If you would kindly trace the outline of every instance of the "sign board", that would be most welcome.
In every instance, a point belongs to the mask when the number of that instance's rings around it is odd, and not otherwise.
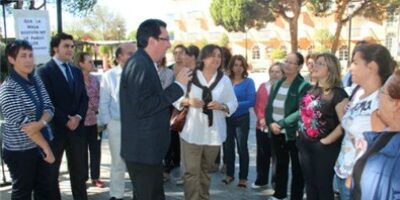
[[[50,38],[51,36],[50,31],[49,16],[47,11],[41,10],[14,10],[15,30],[15,35],[16,39],[21,39],[29,41],[33,48],[33,53],[35,60],[36,64],[42,63],[46,63],[50,58],[49,50],[50,48]]]

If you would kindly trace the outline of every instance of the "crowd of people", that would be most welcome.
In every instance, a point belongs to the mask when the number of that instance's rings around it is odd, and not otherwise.
[[[268,67],[269,78],[256,89],[254,81],[249,77],[249,64],[242,55],[231,55],[228,49],[210,43],[203,47],[178,45],[173,48],[174,64],[166,66],[166,52],[171,46],[166,23],[157,19],[150,19],[141,23],[137,31],[137,44],[127,43],[119,45],[115,52],[115,67],[103,73],[100,79],[91,74],[94,66],[91,55],[85,51],[74,54],[74,41],[71,35],[61,32],[51,38],[51,59],[43,66],[35,69],[32,46],[26,40],[16,40],[6,45],[6,57],[10,67],[9,74],[0,87],[0,111],[4,119],[4,127],[2,148],[3,158],[8,167],[13,181],[11,199],[16,200],[37,199],[61,200],[59,181],[60,165],[65,151],[73,198],[79,200],[88,199],[86,184],[89,179],[95,187],[106,187],[100,176],[102,134],[107,131],[111,160],[109,200],[123,199],[125,190],[124,175],[128,172],[133,188],[133,198],[137,200],[158,200],[165,199],[163,183],[170,180],[171,171],[178,167],[180,176],[176,184],[183,184],[185,200],[210,199],[211,173],[221,165],[226,176],[220,181],[227,186],[235,181],[235,167],[236,149],[239,159],[238,188],[248,188],[249,158],[248,139],[251,125],[250,112],[254,108],[256,119],[256,180],[252,181],[251,188],[258,189],[270,186],[275,190],[270,199],[287,199],[300,200],[304,198],[304,191],[308,200],[333,200],[337,191],[341,200],[362,199],[397,199],[400,193],[400,174],[397,170],[400,166],[400,70],[385,46],[361,42],[354,48],[349,71],[351,82],[347,87],[343,85],[340,62],[336,56],[330,53],[311,54],[305,57],[299,52],[290,52],[282,62],[277,62]],[[171,113],[186,114],[181,128],[171,128]],[[300,72],[305,63],[309,74],[304,77]],[[291,170],[290,195],[288,195],[289,169]]]

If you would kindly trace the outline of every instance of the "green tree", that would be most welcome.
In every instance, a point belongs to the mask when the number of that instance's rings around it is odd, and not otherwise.
[[[213,0],[210,7],[211,15],[216,25],[222,25],[227,31],[239,31],[244,32],[248,30],[248,28],[261,28],[265,27],[267,23],[275,20],[275,17],[282,17],[289,25],[291,41],[291,50],[295,52],[298,47],[297,34],[298,36],[298,19],[300,15],[302,5],[307,1],[305,0],[233,0]]]
[[[301,12],[301,8],[305,2],[310,0],[271,0],[267,1],[263,0],[257,0],[257,2],[261,2],[265,4],[268,9],[267,13],[268,12],[273,12],[275,17],[282,17],[289,25],[290,36],[291,42],[291,50],[292,52],[296,52],[298,48],[298,20]]]
[[[210,13],[212,17],[215,24],[223,26],[229,32],[233,31],[238,32],[246,32],[250,28],[258,28],[256,29],[264,28],[268,22],[274,21],[274,18],[270,12],[266,12],[266,7],[265,3],[254,0],[212,0],[210,8]]]
[[[315,51],[318,52],[329,52],[333,42],[335,40],[334,35],[330,33],[328,29],[317,29],[316,31],[315,29],[314,37]]]
[[[344,24],[348,23],[351,18],[355,16],[361,16],[377,21],[381,21],[386,18],[388,14],[397,13],[399,9],[400,5],[400,0],[370,0],[356,1],[352,2],[352,0],[309,0],[307,5],[308,9],[313,12],[315,16],[324,16],[335,15],[335,21],[337,22],[334,36],[334,40],[331,48],[331,52],[334,53],[338,50],[340,35]],[[353,11],[349,13],[349,8],[353,6]]]
[[[258,2],[257,0],[212,0],[210,8],[210,13],[215,24],[223,26],[228,32],[238,32],[247,33],[248,29],[254,28],[258,29],[263,28],[267,25],[268,22],[274,21],[274,17],[273,17],[271,12],[267,12],[266,4],[262,2]],[[246,48],[245,46],[247,58],[247,45]]]
[[[281,48],[278,48],[271,51],[271,59],[278,60],[282,59],[286,57],[286,52],[285,50]]]
[[[134,30],[130,32],[129,32],[127,36],[127,38],[128,40],[132,40],[136,41],[136,36],[137,32],[138,31]]]
[[[5,53],[5,49],[6,45],[2,42],[0,42],[0,69],[1,67],[0,76],[0,82],[3,82],[4,79],[8,69],[7,64]]]
[[[93,13],[83,19],[83,23],[88,29],[88,30],[94,34],[96,38],[103,40],[124,40],[126,35],[125,20],[119,15],[108,11],[106,7],[96,6]]]
[[[230,42],[228,35],[225,33],[223,33],[220,39],[219,44],[219,45],[223,47],[227,47],[228,49]]]
[[[97,4],[97,0],[62,0],[63,5],[64,9],[74,15],[83,16],[81,15],[86,15],[92,11],[93,11],[94,6]],[[13,1],[7,0],[3,0],[1,1],[0,2],[1,4],[12,5],[14,9],[26,9],[37,10],[42,8],[46,5],[47,1],[39,1],[42,3],[38,5],[36,0],[23,0]]]

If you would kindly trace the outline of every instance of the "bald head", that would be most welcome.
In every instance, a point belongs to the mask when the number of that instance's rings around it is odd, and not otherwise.
[[[122,67],[124,66],[126,62],[129,58],[129,57],[135,53],[137,49],[135,44],[131,43],[123,43],[125,44],[120,44],[117,49],[115,55],[117,63]]]

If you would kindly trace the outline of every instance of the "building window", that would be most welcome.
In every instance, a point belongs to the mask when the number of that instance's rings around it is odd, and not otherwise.
[[[254,46],[252,49],[252,58],[253,60],[257,60],[260,59],[260,48],[258,46]]]
[[[341,46],[339,50],[339,60],[343,61],[345,60],[347,61],[349,57],[348,47],[346,46]]]
[[[266,58],[270,58],[272,50],[273,50],[272,47],[268,47],[268,45],[265,49],[265,56]]]
[[[388,33],[390,34],[387,34],[385,39],[385,43],[386,49],[387,47],[389,51],[392,52],[393,44],[395,37],[396,36],[392,33]]]
[[[388,12],[387,20],[386,23],[387,21],[387,26],[389,27],[394,26],[395,21],[396,23],[396,18],[394,13],[392,12]]]

